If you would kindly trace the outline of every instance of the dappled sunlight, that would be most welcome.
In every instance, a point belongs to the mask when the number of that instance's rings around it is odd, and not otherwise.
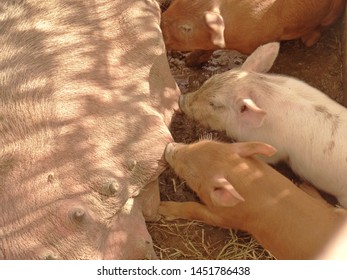
[[[274,196],[274,198],[273,202],[276,203],[280,203],[281,200],[287,197],[291,194],[291,191],[287,189],[283,190],[282,190],[275,195],[277,196]]]
[[[132,258],[135,253],[136,258],[153,257],[152,243],[146,228],[140,202],[136,207],[131,198],[161,173],[164,168],[159,162],[166,145],[172,138],[167,126],[177,102],[179,91],[170,73],[159,26],[159,9],[151,1],[96,1],[92,2],[55,0],[46,2],[10,2],[11,9],[0,12],[2,26],[0,40],[0,135],[0,195],[0,210],[3,214],[0,220],[0,240],[1,253],[6,259],[55,258],[63,259],[90,258]],[[141,230],[134,232],[132,226],[136,224]],[[17,10],[11,6],[20,5]],[[71,219],[70,210],[75,213]]]
[[[251,162],[248,160],[242,160],[238,163],[233,165],[229,174],[232,174],[232,176],[229,175],[231,182],[236,182],[235,184],[236,190],[239,185],[244,188],[250,186],[252,187],[248,190],[251,192],[262,194],[268,191],[265,189],[258,190],[257,188],[266,188],[262,185],[270,185],[276,183],[276,180],[273,180],[273,175],[269,176],[269,172],[263,168],[260,168],[258,163],[251,158]],[[276,207],[275,204],[279,204],[284,199],[291,195],[292,193],[290,189],[277,187],[279,188],[272,188],[270,193],[268,195],[267,204]],[[252,199],[253,197],[251,194],[250,196]]]
[[[38,77],[38,78],[26,81],[26,83],[24,83],[21,85],[20,86],[19,91],[24,92],[29,88],[30,88],[36,91],[40,91],[42,89],[48,84],[48,80],[47,77]],[[7,75],[9,74],[7,73],[6,73]]]
[[[244,71],[239,71],[237,74],[237,79],[241,79],[245,78],[250,74],[248,72]]]
[[[237,181],[241,181],[242,183],[243,184],[248,185],[253,184],[266,176],[262,171],[263,170],[259,168],[255,168],[254,163],[254,162],[249,163],[251,162],[248,160],[244,160],[241,158],[237,161],[233,162],[233,164],[230,164],[230,172],[228,169],[228,175],[232,181],[236,180]]]

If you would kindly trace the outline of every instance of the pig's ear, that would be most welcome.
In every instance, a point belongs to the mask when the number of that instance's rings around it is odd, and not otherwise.
[[[279,51],[280,45],[278,42],[272,42],[274,43],[269,43],[261,46],[256,49],[245,61],[241,67],[242,70],[248,71],[252,71],[260,73],[264,73],[268,72],[271,68],[274,62],[277,57]]]
[[[261,155],[265,156],[270,157],[275,154],[277,150],[273,146],[260,142],[246,142],[242,143],[237,143],[233,145],[236,145],[238,154],[243,157],[248,157],[257,155]]]
[[[257,128],[261,127],[265,118],[266,114],[266,112],[260,108],[255,104],[253,100],[249,99],[241,99],[237,101],[237,107],[238,113],[240,120],[240,122],[244,124],[244,125],[248,125],[252,127]]]
[[[222,17],[219,13],[213,12],[206,12],[205,15],[205,21],[209,29],[211,36],[211,40],[213,44],[221,48],[225,48],[224,30],[225,28],[224,21]]]
[[[244,199],[235,189],[225,178],[221,177],[218,177],[213,180],[213,186],[211,189],[210,197],[212,202],[214,206],[225,207],[232,207],[241,202],[245,201]]]

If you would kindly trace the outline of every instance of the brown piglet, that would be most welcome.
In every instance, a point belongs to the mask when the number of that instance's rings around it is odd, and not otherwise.
[[[291,1],[281,0],[215,0],[211,1],[203,0],[174,0],[169,7],[163,14],[161,24],[166,45],[168,49],[180,51],[188,51],[199,50],[198,55],[194,52],[190,58],[190,64],[194,63],[193,59],[198,60],[202,50],[207,50],[211,53],[217,49],[224,48],[236,50],[248,55],[261,45],[273,41],[290,40],[300,38],[306,46],[312,46],[319,38],[323,29],[332,24],[340,17],[343,12],[346,0],[295,0]],[[208,56],[204,54],[203,59],[207,60]]]
[[[167,219],[181,219],[198,220],[214,226],[244,230],[253,235],[264,248],[268,250],[278,259],[324,259],[347,258],[346,249],[346,239],[342,239],[337,246],[334,237],[347,228],[347,214],[346,210],[334,207],[322,200],[311,196],[296,186],[288,179],[257,157],[269,157],[276,153],[275,147],[259,142],[222,143],[210,140],[203,140],[192,144],[169,143],[164,153],[165,159],[178,175],[185,180],[192,190],[196,192],[202,202],[184,202],[162,201],[158,212]],[[340,253],[328,254],[337,248],[341,248]],[[330,248],[331,244],[335,244],[335,248]]]

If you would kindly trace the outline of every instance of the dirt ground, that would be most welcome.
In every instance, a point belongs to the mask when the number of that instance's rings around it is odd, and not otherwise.
[[[244,232],[214,227],[191,221],[174,221],[170,222],[162,220],[154,223],[148,223],[148,227],[153,239],[158,256],[162,259],[273,259],[270,253],[265,250],[248,234]],[[298,40],[282,42],[279,56],[270,72],[294,76],[321,90],[338,102],[342,103],[343,85],[342,69],[341,20],[324,32],[319,42],[310,48],[305,48]],[[186,54],[178,53],[169,53],[168,57],[172,73],[183,94],[196,89],[200,87],[204,81],[214,74],[222,72],[242,64],[246,57],[234,51],[216,51],[212,59],[203,67],[194,69],[186,67],[183,60]],[[189,119],[182,113],[176,111],[170,129],[176,142],[190,143],[196,141],[201,137],[207,134],[212,134],[213,138],[221,141],[232,142],[225,134],[203,128],[197,123]],[[174,174],[172,170],[168,169],[160,176],[160,183],[161,199],[178,201],[197,200],[195,194],[191,192],[185,183]],[[300,183],[300,179],[296,177],[286,166],[274,166],[281,172],[296,183]]]

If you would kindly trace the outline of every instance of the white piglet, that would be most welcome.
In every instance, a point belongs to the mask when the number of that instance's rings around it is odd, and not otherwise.
[[[328,97],[324,93],[302,81],[287,76],[271,74],[265,74],[272,66],[278,54],[279,48],[279,43],[269,43],[258,48],[248,57],[240,69],[234,69],[224,73],[215,75],[205,82],[199,90],[181,96],[179,101],[181,110],[189,116],[214,129],[226,131],[228,135],[238,141],[262,141],[275,147],[279,152],[269,160],[265,159],[269,163],[286,162],[296,174],[304,178],[320,189],[335,196],[343,207],[347,208],[347,109]]]

